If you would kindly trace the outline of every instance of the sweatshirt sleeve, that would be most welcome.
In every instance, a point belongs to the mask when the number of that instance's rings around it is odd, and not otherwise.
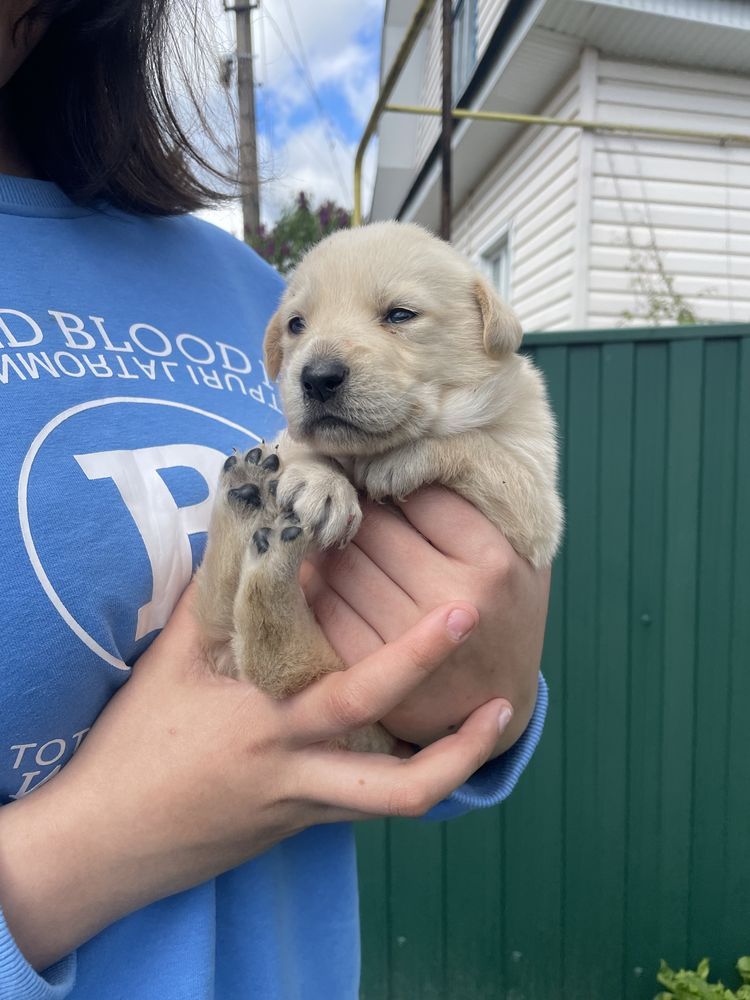
[[[443,820],[456,818],[472,810],[497,805],[508,797],[513,790],[537,747],[542,733],[548,705],[548,690],[544,677],[540,674],[535,708],[526,730],[513,746],[500,756],[487,763],[451,795],[428,812],[424,818],[430,820]]]
[[[76,973],[76,957],[74,953],[62,959],[39,974],[28,963],[18,948],[7,926],[2,909],[0,909],[0,999],[5,1000],[62,1000],[70,994],[75,983]]]

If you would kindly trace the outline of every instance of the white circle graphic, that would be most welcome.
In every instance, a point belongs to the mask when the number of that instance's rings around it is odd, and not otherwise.
[[[129,666],[122,660],[110,653],[87,632],[66,607],[45,572],[32,537],[28,511],[28,484],[33,463],[41,447],[49,435],[67,419],[83,411],[113,404],[132,404],[165,406],[186,410],[228,426],[259,442],[261,438],[246,428],[224,417],[190,405],[162,399],[131,397],[110,397],[78,404],[62,412],[50,420],[39,432],[33,441],[23,461],[18,488],[18,503],[20,527],[25,547],[35,574],[52,604],[69,627],[93,652],[110,665],[123,670],[130,670]]]

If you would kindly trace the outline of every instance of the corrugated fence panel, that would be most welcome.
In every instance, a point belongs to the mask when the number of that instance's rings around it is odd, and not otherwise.
[[[513,795],[514,809],[499,808],[505,832],[503,866],[505,877],[505,891],[499,903],[503,911],[503,933],[494,946],[503,956],[503,976],[499,981],[486,984],[487,994],[495,1000],[498,996],[541,997],[548,982],[561,982],[563,973],[563,931],[561,917],[564,911],[564,846],[561,833],[564,800],[565,748],[564,736],[566,703],[563,687],[559,682],[550,685],[550,707],[544,739],[524,780]],[[545,669],[549,677],[562,678],[566,642],[564,590],[555,586],[550,597],[547,640],[545,644]],[[562,345],[543,348],[544,368],[552,404],[561,421],[565,420],[568,404],[568,347]],[[557,564],[557,572],[564,575],[567,561],[563,550]],[[564,457],[567,443],[562,438],[561,446]]]
[[[681,966],[710,954],[715,973],[734,984],[734,960],[750,948],[750,326],[537,335],[530,339],[529,352],[544,372],[561,430],[562,474],[568,521],[565,546],[555,566],[543,666],[552,694],[544,740],[518,788],[504,806],[443,825],[381,820],[361,827],[359,838],[363,931],[362,1000],[652,1000],[659,959]]]
[[[640,980],[645,974],[650,987],[653,982],[651,967],[660,948],[655,907],[642,905],[659,883],[657,846],[660,832],[660,795],[661,697],[663,662],[663,590],[665,517],[665,479],[668,346],[660,343],[637,345],[633,459],[630,609],[630,702],[629,706],[625,910],[625,966],[623,970],[626,998],[642,996],[645,988]]]
[[[695,340],[672,344],[670,352],[667,422],[665,541],[664,665],[662,693],[661,788],[660,818],[661,840],[660,859],[662,876],[658,902],[658,922],[662,930],[662,953],[683,964],[687,959],[688,906],[690,879],[690,840],[694,754],[693,730],[695,707],[694,693],[696,652],[693,629],[685,625],[695,621],[697,609],[698,561],[697,545],[701,436],[703,341]]]
[[[691,949],[703,949],[708,954],[718,954],[728,942],[750,934],[750,920],[743,929],[727,927],[725,897],[731,875],[727,868],[726,848],[728,733],[731,671],[730,666],[731,642],[735,507],[735,473],[737,462],[737,386],[738,342],[721,340],[706,344],[704,361],[703,446],[700,491],[700,548],[701,556],[696,641],[699,669],[696,675],[697,726],[695,731],[694,810],[691,870],[693,887],[689,909],[689,941]]]
[[[392,997],[411,997],[415,1000],[440,1000],[444,997],[445,943],[444,923],[446,914],[444,828],[438,824],[404,823],[400,825],[393,824],[389,832],[391,837],[390,897],[391,917],[390,977]]]
[[[599,863],[598,805],[594,792],[600,762],[588,750],[596,743],[597,717],[597,682],[596,625],[598,605],[597,569],[599,453],[600,351],[598,345],[586,345],[577,351],[570,351],[568,380],[567,459],[562,491],[568,499],[567,534],[571,544],[565,570],[565,747],[564,802],[577,801],[577,808],[564,810],[563,831],[565,860],[563,931],[565,944],[563,984],[588,980],[593,967],[588,959],[589,947],[596,947],[598,936],[598,914],[595,907],[583,906],[588,882]],[[590,797],[580,798],[577,793],[579,783],[592,790]]]
[[[731,669],[730,719],[728,735],[726,845],[729,880],[726,897],[726,926],[731,927],[734,941],[748,925],[747,902],[750,897],[750,866],[748,862],[748,819],[747,804],[750,786],[750,754],[748,750],[748,707],[750,703],[750,670],[748,666],[750,645],[750,528],[750,393],[750,339],[744,339],[739,345],[737,405],[738,409],[737,425],[739,445],[737,456],[737,482],[735,511],[732,622],[730,659]]]

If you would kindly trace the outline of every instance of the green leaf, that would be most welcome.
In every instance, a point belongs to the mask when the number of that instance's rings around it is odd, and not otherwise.
[[[707,980],[710,969],[709,962],[709,958],[703,958],[699,963],[697,969],[697,973],[703,980]]]
[[[350,226],[350,216],[347,210],[329,201],[314,210],[310,197],[301,191],[283,210],[271,230],[262,229],[252,241],[254,249],[283,274],[288,274],[297,264],[306,251],[330,232]]]
[[[750,956],[743,956],[738,961],[736,967],[744,984],[750,984]]]

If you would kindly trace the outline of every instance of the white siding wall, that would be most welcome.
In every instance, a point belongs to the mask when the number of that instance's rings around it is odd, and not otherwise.
[[[455,215],[453,227],[453,241],[457,247],[477,261],[509,225],[510,231],[511,265],[511,301],[526,331],[570,328],[574,305],[576,245],[576,211],[579,168],[580,134],[577,129],[534,128],[525,131]],[[540,113],[564,117],[576,117],[580,111],[579,79],[577,74]]]
[[[595,134],[550,128],[527,130],[459,209],[454,220],[454,239],[460,247],[476,257],[510,224],[512,300],[527,329],[556,329],[573,326],[610,327],[645,321],[650,309],[647,295],[664,297],[664,281],[657,272],[661,267],[699,321],[750,321],[750,146],[722,146],[705,142]],[[587,106],[582,113],[577,77],[543,113],[564,117],[579,115],[601,120],[750,134],[750,77],[600,58],[593,56]],[[420,103],[440,106],[440,12],[437,4],[426,29],[429,39]],[[507,4],[507,0],[478,0],[478,59],[482,55]],[[417,127],[415,176],[439,135],[439,119],[424,117]]]
[[[665,286],[657,273],[659,262],[700,321],[747,321],[750,317],[750,146],[725,147],[705,142],[672,141],[660,138],[632,138],[599,134],[594,138],[590,251],[588,326],[623,326],[625,312],[643,317],[649,310],[647,296],[636,285],[644,279],[657,295]],[[750,134],[750,77],[602,59],[599,63],[596,111],[597,119]],[[658,248],[658,255],[647,249],[652,244]]]
[[[441,81],[442,65],[441,4],[437,2],[424,30],[428,35],[428,46],[421,92],[418,103],[424,106],[440,107],[442,98],[442,85]],[[477,41],[476,50],[477,62],[481,59],[509,0],[477,0]],[[420,119],[417,134],[416,163],[419,171],[440,133],[440,118],[426,116]]]
[[[508,4],[509,0],[478,0],[477,9],[477,58],[480,59],[484,53],[498,23],[504,11]]]
[[[428,35],[428,43],[421,94],[417,103],[429,107],[441,107],[442,96],[441,4],[437,2],[425,28]],[[421,116],[417,130],[415,174],[420,170],[439,135],[441,126],[440,118],[436,116]]]

